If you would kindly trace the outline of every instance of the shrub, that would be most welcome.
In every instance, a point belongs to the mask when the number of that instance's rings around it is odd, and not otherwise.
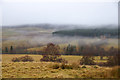
[[[52,62],[60,62],[61,63],[62,62],[67,63],[67,62],[64,58],[63,60],[60,56],[62,55],[58,52],[60,51],[60,47],[59,46],[52,43],[47,44],[47,47],[44,47],[43,51],[45,53],[41,56],[43,56],[40,60],[40,61],[44,61],[49,62],[47,61]]]
[[[26,62],[28,61],[31,62],[35,60],[31,57],[27,55],[19,58],[21,61]]]
[[[31,57],[27,55],[20,57],[16,58],[18,57],[12,59],[13,62],[21,62],[19,61],[25,62],[29,62],[27,61],[31,62],[35,60]]]
[[[46,62],[50,60],[49,57],[50,56],[43,55],[43,58],[40,59],[40,61],[46,61]]]
[[[54,62],[67,63],[67,61],[65,59],[58,57],[55,55],[43,55],[43,58],[40,59],[40,61],[53,62]]]
[[[12,59],[12,62],[20,62],[20,59],[16,57]]]
[[[83,65],[95,65],[95,63],[92,58],[93,57],[87,56],[83,56],[81,60],[80,59],[80,64]]]

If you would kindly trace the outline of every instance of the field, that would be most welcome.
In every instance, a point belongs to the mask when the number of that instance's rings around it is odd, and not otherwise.
[[[79,65],[79,68],[75,69],[60,69],[62,68],[57,69],[53,69],[52,66],[53,65],[58,64],[60,65],[61,63],[45,62],[40,62],[40,58],[43,56],[39,55],[29,55],[34,58],[35,61],[33,62],[13,62],[10,60],[14,57],[24,56],[26,54],[14,54],[16,55],[10,54],[3,54],[2,57],[2,77],[5,78],[109,78],[113,77],[108,75],[109,71],[113,68],[107,67],[102,67],[95,65],[85,65],[86,68],[83,68],[84,65]],[[62,58],[66,59],[68,62],[68,64],[73,64],[71,65],[78,64],[81,57],[82,56],[62,56]],[[99,61],[99,57],[95,57],[95,61],[97,61],[101,62],[101,61],[100,59]],[[104,57],[104,60],[101,60],[104,61],[106,61],[106,57]]]
[[[110,38],[102,39],[98,37],[93,38],[89,37],[73,36],[72,37],[68,36],[63,37],[57,36],[53,36],[51,33],[59,29],[48,28],[40,27],[10,27],[12,28],[7,27],[2,29],[2,49],[3,53],[2,58],[2,77],[5,78],[116,78],[110,75],[112,68],[113,67],[106,67],[95,65],[80,65],[80,60],[82,57],[82,56],[64,55],[60,56],[64,59],[68,61],[67,65],[78,66],[79,66],[79,68],[67,69],[63,69],[59,67],[58,69],[54,69],[53,66],[56,65],[62,65],[62,63],[46,62],[42,62],[39,60],[43,57],[40,55],[36,55],[40,52],[38,51],[43,51],[44,47],[49,43],[53,43],[60,46],[60,53],[65,53],[64,47],[65,49],[69,44],[75,46],[76,46],[75,51],[75,53],[79,51],[78,49],[82,46],[87,45],[95,45],[99,46],[107,51],[112,47],[117,48],[118,48],[118,39],[116,38]],[[30,56],[35,60],[32,62],[12,62],[12,60],[14,57],[18,57],[25,56],[26,54],[27,52],[31,53],[28,55]],[[107,57],[103,57],[103,60],[100,60],[100,56],[95,56],[94,59],[95,62],[105,62],[107,61]],[[17,54],[13,54],[10,51],[12,45],[13,49],[11,50],[12,52]],[[25,54],[21,54],[24,53],[26,53]]]

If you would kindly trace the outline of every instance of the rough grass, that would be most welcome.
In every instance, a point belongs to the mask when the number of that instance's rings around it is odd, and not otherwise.
[[[111,70],[111,68],[107,68],[103,67],[94,68],[94,66],[86,66],[86,68],[83,68],[81,67],[77,69],[60,69],[62,68],[54,69],[49,67],[49,66],[54,64],[56,63],[48,62],[35,62],[33,63],[29,62],[25,62],[15,63],[11,62],[9,63],[3,63],[2,66],[3,67],[2,70],[2,77],[5,78],[104,78],[107,71]]]
[[[84,65],[80,65],[76,63],[78,62],[79,63],[78,61],[80,60],[81,56],[61,56],[64,58],[69,61],[68,62],[67,66],[68,65],[72,65],[73,69],[66,68],[66,69],[59,68],[57,69],[52,68],[51,65],[53,65],[57,64],[61,65],[61,63],[47,62],[40,62],[40,58],[43,56],[39,55],[28,55],[34,58],[33,59],[36,61],[32,62],[11,62],[11,59],[14,57],[20,57],[26,55],[24,54],[14,54],[16,55],[12,54],[13,55],[7,54],[3,54],[2,59],[3,57],[2,70],[2,77],[5,78],[110,78],[110,76],[106,76],[107,72],[111,70],[113,68],[105,67],[101,67],[96,65],[92,66],[85,65],[86,68],[83,68]],[[97,58],[99,61],[99,57],[95,57],[97,61]],[[77,66],[79,65],[79,67],[75,67]]]

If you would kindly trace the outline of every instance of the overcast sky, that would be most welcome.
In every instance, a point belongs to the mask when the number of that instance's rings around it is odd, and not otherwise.
[[[2,22],[3,26],[6,25],[14,25],[31,24],[49,23],[54,24],[74,24],[91,25],[101,25],[118,24],[118,4],[116,0],[96,0],[91,1],[89,0],[81,1],[74,0],[66,1],[62,0],[57,2],[57,1],[52,0],[48,2],[47,0],[46,1],[40,0],[41,1],[35,0],[3,0],[2,5]]]

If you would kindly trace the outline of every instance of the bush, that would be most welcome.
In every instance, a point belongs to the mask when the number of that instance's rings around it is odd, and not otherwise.
[[[43,55],[43,58],[40,59],[40,61],[44,61],[48,62],[50,60],[49,56]]]
[[[20,57],[20,60],[24,62],[30,61],[29,62],[35,61],[33,59],[33,58],[27,55],[26,56]]]
[[[92,58],[93,57],[87,56],[83,56],[81,60],[80,59],[80,64],[83,65],[95,65],[95,63]]]
[[[21,62],[19,61],[25,62],[29,62],[27,61],[31,62],[35,60],[31,57],[27,55],[20,57],[16,58],[18,57],[12,59],[13,62]]]
[[[16,57],[12,59],[12,62],[20,62],[20,59]]]
[[[59,46],[52,43],[48,43],[46,47],[45,46],[43,50],[44,54],[42,56],[44,57],[40,59],[40,61],[44,61],[49,62],[47,61],[52,62],[60,62],[61,63],[62,62],[66,63],[68,62],[64,59],[63,59],[60,57],[61,55],[59,51],[60,51],[60,47]]]
[[[43,58],[40,59],[40,61],[53,62],[54,62],[67,63],[67,61],[66,60],[56,56],[57,55],[43,55]]]

